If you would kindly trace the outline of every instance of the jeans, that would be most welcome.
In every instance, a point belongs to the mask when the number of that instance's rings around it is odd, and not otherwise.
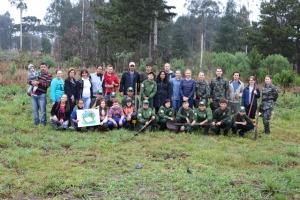
[[[172,103],[172,107],[174,108],[174,112],[178,112],[178,111],[182,104],[182,102],[179,98],[179,100],[173,100]]]
[[[32,95],[31,98],[32,104],[32,108],[34,116],[34,124],[39,124],[40,122],[45,125],[46,125],[47,121],[46,116],[46,103],[47,105],[46,93],[42,93],[42,94],[35,96]],[[39,114],[39,108],[41,112],[41,119],[40,121]]]
[[[121,126],[120,127],[119,122],[121,118],[113,118],[113,120],[117,123],[118,129],[122,127],[126,122],[126,121],[125,117],[122,121],[123,125]],[[111,131],[114,127],[115,129],[113,122],[109,121],[108,122],[108,127]]]
[[[89,109],[90,108],[91,98],[89,97],[82,97],[82,98],[84,101],[84,109]]]

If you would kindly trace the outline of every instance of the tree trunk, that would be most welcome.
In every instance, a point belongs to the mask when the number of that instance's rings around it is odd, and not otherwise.
[[[158,13],[159,12],[155,11],[154,27],[154,38],[153,53],[153,64],[156,65],[157,65],[157,52],[158,54],[157,43],[158,43],[157,40],[158,34],[157,36],[158,32],[157,27],[157,21]]]
[[[20,52],[22,52],[22,14],[23,10],[21,6],[20,11]]]
[[[150,60],[152,56],[152,54],[151,56],[152,52],[152,19],[151,17],[150,26],[149,41],[149,45],[148,49],[149,47],[148,56]]]
[[[202,66],[203,56],[203,31],[201,34],[201,42],[200,46],[201,44],[200,51],[200,70],[202,70]]]

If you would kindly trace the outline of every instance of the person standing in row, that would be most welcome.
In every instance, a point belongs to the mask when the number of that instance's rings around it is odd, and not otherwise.
[[[192,108],[194,104],[194,94],[196,86],[196,82],[191,78],[192,74],[192,71],[189,69],[188,68],[185,72],[185,79],[183,79],[180,83],[180,87],[179,92],[180,90],[180,95],[183,101],[188,100],[189,104],[189,107]]]
[[[37,81],[35,81],[28,79],[27,82],[29,85],[36,86],[38,87],[36,91],[36,96],[32,95],[31,97],[32,107],[34,118],[34,124],[37,125],[41,122],[45,126],[47,122],[46,112],[47,113],[46,109],[47,99],[46,95],[47,91],[47,89],[50,85],[52,80],[52,76],[47,70],[47,64],[43,61],[40,65],[40,75]],[[41,112],[41,120],[39,117],[39,109]]]
[[[233,74],[233,80],[232,80],[229,82],[230,90],[229,107],[231,108],[232,114],[237,114],[235,113],[239,112],[240,106],[241,104],[240,99],[242,96],[244,88],[244,83],[239,79],[240,77],[240,72],[236,71]]]
[[[172,93],[172,99],[171,97],[172,102],[172,106],[174,110],[175,114],[175,116],[181,106],[182,102],[182,99],[180,95],[180,84],[182,79],[181,72],[178,68],[175,73],[175,77],[170,80],[173,92]]]
[[[172,93],[172,88],[171,84],[167,78],[166,75],[165,71],[160,71],[160,72],[157,77],[156,81],[157,87],[157,92],[154,98],[154,103],[155,111],[156,115],[160,107],[161,106],[163,105],[165,100],[167,99],[171,99]]]
[[[245,108],[246,114],[251,120],[252,118],[253,123],[256,123],[255,115],[257,108],[257,99],[261,98],[260,97],[260,91],[256,84],[255,85],[255,80],[254,76],[250,76],[248,79],[248,85],[244,88],[242,96],[242,106],[246,107]],[[254,132],[253,128],[251,131],[252,132]],[[251,106],[251,111],[250,109]]]
[[[96,69],[96,72],[91,74],[90,77],[91,82],[93,86],[93,95],[91,101],[91,106],[94,105],[95,100],[97,96],[99,90],[103,91],[104,79],[103,72],[103,68],[100,64]]]
[[[89,74],[87,69],[84,68],[81,70],[80,77],[76,83],[77,97],[77,99],[83,99],[84,101],[84,109],[89,109],[91,101],[91,99],[93,95],[93,86],[90,79],[89,78]]]
[[[130,62],[129,65],[129,70],[124,72],[122,75],[120,83],[120,87],[119,90],[121,97],[123,96],[123,92],[126,92],[129,87],[133,88],[134,94],[135,95],[139,95],[140,91],[140,75],[135,69],[135,64],[134,62]],[[137,92],[137,94],[135,94],[135,89]],[[137,89],[136,87],[137,85]]]
[[[262,115],[264,127],[264,131],[261,133],[270,134],[270,128],[269,121],[271,118],[275,103],[278,97],[278,90],[271,82],[271,77],[268,75],[266,75],[265,78],[265,83],[262,89],[262,102],[260,107],[260,111]]]
[[[146,63],[145,72],[141,73],[140,76],[140,83],[141,83],[146,80],[148,79],[148,75],[151,71],[152,73],[152,66],[149,62],[147,65]],[[156,78],[155,73],[154,75],[154,81]]]
[[[153,108],[153,99],[156,94],[157,90],[157,85],[155,81],[153,80],[154,76],[154,72],[150,72],[148,75],[148,79],[144,81],[141,85],[141,99],[142,101],[147,100],[149,105],[148,105],[152,110]]]
[[[61,96],[65,93],[64,88],[64,80],[62,78],[62,74],[63,74],[61,69],[57,69],[59,70],[56,70],[56,78],[55,78],[51,81],[50,90],[50,99],[53,106],[55,102],[59,102],[61,100]]]
[[[164,70],[166,74],[166,78],[169,80],[170,80],[175,77],[175,75],[173,71],[171,69],[171,65],[169,63],[165,63],[164,68]]]
[[[204,72],[200,71],[198,77],[199,80],[197,81],[196,82],[195,96],[194,107],[197,108],[198,108],[198,103],[200,102],[204,102],[207,107],[208,100],[210,96],[210,88],[209,83],[205,80],[205,76]]]
[[[108,65],[106,68],[106,73],[104,73],[104,90],[106,97],[104,98],[108,99],[110,98],[110,94],[117,91],[117,87],[119,86],[119,80],[117,75],[113,73],[113,67],[112,65]]]
[[[225,99],[228,103],[228,101],[230,94],[229,83],[227,79],[222,76],[223,73],[221,68],[217,68],[216,71],[216,77],[211,80],[210,89],[211,89],[210,96],[210,106],[213,114],[220,104],[219,103],[221,99]]]
[[[76,104],[76,99],[77,95],[76,90],[76,82],[75,77],[76,73],[74,68],[70,68],[68,71],[68,76],[65,80],[64,88],[65,92],[65,93],[68,97],[68,100],[70,108],[70,113],[72,114],[74,108]],[[72,116],[70,115],[69,123],[68,127],[72,129],[73,127],[71,126]]]

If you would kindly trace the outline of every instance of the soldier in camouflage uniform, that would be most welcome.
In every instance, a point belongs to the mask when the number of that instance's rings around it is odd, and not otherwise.
[[[174,120],[174,110],[172,106],[171,108],[171,101],[170,99],[166,99],[164,102],[164,103],[159,109],[157,115],[158,113],[159,118],[160,130],[163,130],[167,128],[166,125],[167,121],[170,120]]]
[[[265,78],[265,84],[262,89],[262,102],[260,107],[260,111],[262,115],[264,127],[264,132],[261,133],[270,134],[270,128],[269,121],[271,118],[272,112],[274,108],[274,101],[275,103],[278,97],[278,89],[271,83],[271,79],[270,76],[267,75]]]
[[[213,114],[218,107],[219,107],[219,103],[221,99],[226,99],[227,101],[229,100],[230,92],[229,85],[229,81],[225,78],[222,75],[222,69],[217,67],[216,74],[217,77],[212,79],[210,86],[211,90],[210,95],[210,106]]]
[[[149,101],[149,105],[152,110],[153,108],[153,99],[157,92],[157,83],[153,80],[155,75],[154,72],[149,72],[148,75],[148,79],[144,81],[143,82],[141,85],[141,98],[143,102],[143,100],[147,100]]]
[[[206,108],[206,106],[205,102],[201,101],[199,104],[198,108],[194,110],[194,115],[193,122],[191,124],[192,128],[196,130],[199,129],[201,129],[201,127],[204,127],[204,135],[208,136],[208,132],[210,125],[208,125],[212,120],[212,115],[210,111]],[[199,125],[194,125],[195,123],[199,123]]]
[[[139,126],[139,128],[141,128],[145,125],[150,126],[151,124],[151,128],[150,131],[153,131],[156,126],[157,128],[157,121],[158,121],[154,111],[149,107],[149,102],[148,100],[144,100],[143,102],[142,109],[141,107],[138,111],[137,118]],[[153,120],[150,122],[151,118]]]
[[[205,76],[204,72],[200,71],[198,76],[199,80],[197,81],[196,82],[195,96],[196,96],[194,100],[194,107],[197,108],[198,108],[198,103],[202,101],[203,102],[204,102],[207,107],[207,103],[210,96],[210,88],[209,83],[205,80]]]
[[[187,99],[183,100],[182,107],[180,107],[177,114],[175,119],[177,123],[186,123],[187,125],[180,126],[178,129],[177,133],[179,133],[179,131],[184,132],[182,131],[190,132],[192,131],[191,124],[193,120],[193,111],[189,106],[189,101],[190,100]]]
[[[228,132],[231,128],[232,127],[232,123],[230,119],[231,114],[231,110],[227,105],[227,100],[225,99],[221,99],[219,105],[220,103],[220,107],[216,109],[214,113],[213,114],[213,120],[211,124],[211,130],[212,130],[217,134],[219,135],[220,133],[220,129],[224,128],[224,136],[228,136]]]

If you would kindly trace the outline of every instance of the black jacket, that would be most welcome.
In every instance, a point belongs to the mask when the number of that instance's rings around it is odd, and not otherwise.
[[[76,83],[76,88],[77,100],[82,99],[82,95],[84,83],[82,79],[83,78],[79,78]],[[90,82],[90,78],[89,80],[91,85],[90,90],[90,96],[92,99],[93,95],[93,86],[91,80]]]
[[[51,116],[52,116],[56,115],[59,121],[60,117],[60,102],[55,102],[55,103],[52,107],[51,112]],[[63,120],[65,121],[70,119],[71,112],[70,111],[70,106],[69,108],[65,107],[64,119]]]
[[[68,100],[71,104],[71,98],[73,95],[75,100],[74,104],[75,104],[77,96],[77,92],[76,87],[77,83],[75,79],[74,78],[75,84],[72,83],[70,77],[69,77],[65,79],[65,84],[64,86],[65,94],[67,94],[68,98]]]
[[[130,73],[129,71],[125,71],[122,75],[121,79],[120,84],[119,92],[124,92],[125,94],[127,90],[130,86]],[[135,83],[137,83],[137,92],[141,91],[140,90],[140,74],[136,71],[134,71],[134,80],[133,83],[134,81],[133,89],[135,94]]]
[[[154,98],[154,107],[158,107],[162,106],[165,100],[167,99],[171,99],[172,95],[172,87],[171,83],[167,80],[164,82],[158,82],[157,80],[157,92]]]

